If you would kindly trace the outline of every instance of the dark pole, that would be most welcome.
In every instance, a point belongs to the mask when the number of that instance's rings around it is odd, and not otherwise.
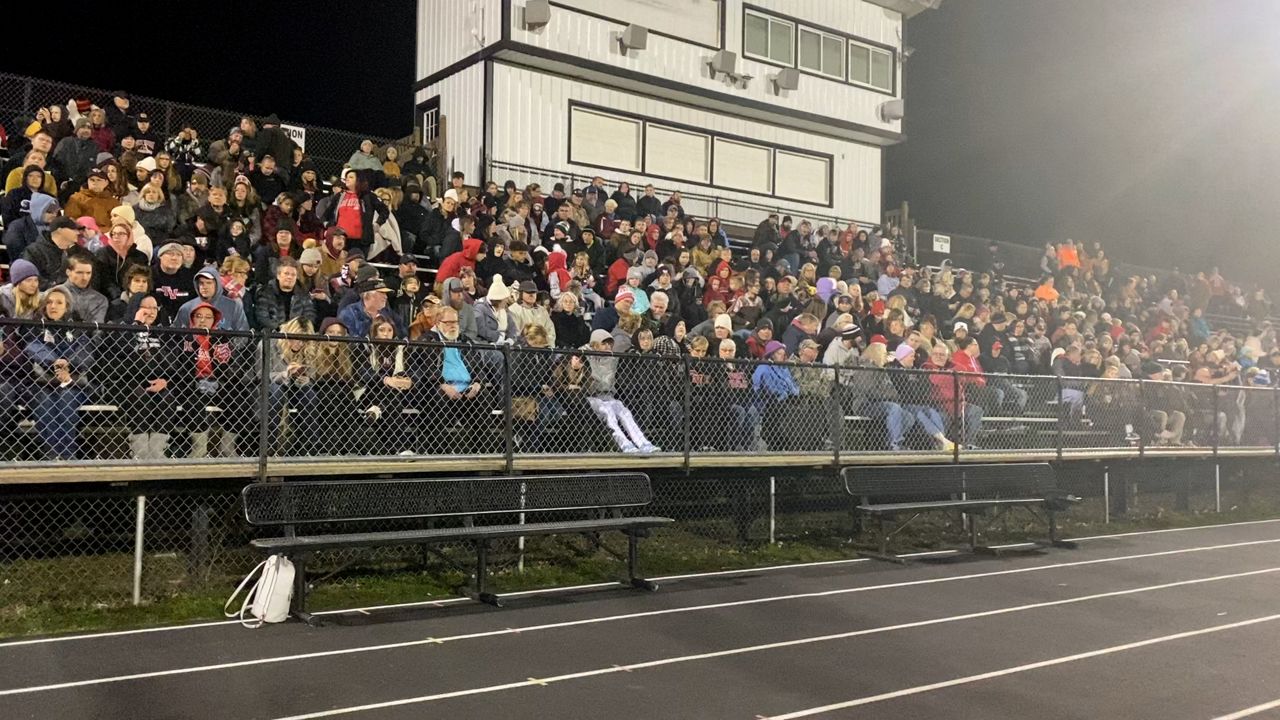
[[[1061,375],[1055,375],[1055,384],[1058,403],[1058,421],[1056,425],[1056,456],[1058,461],[1061,461],[1063,456],[1063,425],[1070,416],[1070,409],[1065,407],[1066,404],[1063,392],[1063,383]]]
[[[950,372],[953,385],[953,416],[959,424],[960,432],[960,442],[953,442],[953,463],[959,464],[960,448],[963,443],[965,433],[965,420],[963,411],[964,409],[960,400],[960,387],[958,374],[954,369]]]
[[[259,389],[258,406],[260,422],[259,427],[259,457],[258,478],[260,482],[266,482],[269,447],[270,426],[271,426],[269,393],[270,381],[270,336],[266,332],[256,336],[260,353],[259,372]]]
[[[503,386],[503,426],[504,440],[505,472],[508,476],[513,474],[514,464],[514,444],[512,395],[511,382],[512,377],[511,356],[510,345],[502,344],[503,368],[502,382]]]

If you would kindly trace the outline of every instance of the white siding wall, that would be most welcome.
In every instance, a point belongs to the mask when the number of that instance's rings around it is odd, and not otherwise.
[[[500,40],[501,36],[501,0],[417,0],[417,14],[418,22],[416,79],[424,78]]]
[[[778,207],[817,216],[876,221],[880,215],[881,179],[881,149],[665,102],[495,62],[493,82],[493,134],[490,160],[582,175],[600,174],[608,179],[629,180],[634,186],[651,180],[656,186]],[[568,110],[570,100],[643,116],[655,122],[665,121],[834,156],[833,207],[807,205],[796,201],[703,186],[696,183],[647,178],[640,174],[600,170],[568,163]],[[520,174],[497,168],[489,175],[500,182],[510,177],[520,182]],[[525,180],[547,181],[531,174]],[[695,215],[703,211],[691,208]]]
[[[469,182],[478,182],[483,164],[482,151],[484,139],[484,63],[478,63],[416,93],[415,105],[435,96],[440,95],[440,111],[443,122],[446,159],[446,169],[450,171],[459,170],[465,173]]]
[[[519,19],[524,0],[513,0],[511,36],[513,40],[630,70],[684,83],[706,90],[724,94],[729,99],[748,99],[821,115],[838,112],[840,119],[901,133],[901,121],[885,122],[878,119],[877,108],[890,96],[814,76],[801,75],[799,90],[775,94],[767,77],[777,73],[778,67],[742,58],[742,0],[726,0],[726,48],[739,54],[739,70],[755,76],[746,90],[731,86],[723,75],[711,80],[706,64],[714,51],[650,34],[647,49],[621,56],[613,35],[622,28],[621,24],[594,18],[553,6],[551,24],[535,31],[524,30]],[[751,4],[805,19],[813,18],[816,23],[898,47],[897,30],[901,25],[899,14],[858,0],[761,0]]]

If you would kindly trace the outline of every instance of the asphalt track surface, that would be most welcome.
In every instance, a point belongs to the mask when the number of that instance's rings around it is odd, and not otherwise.
[[[291,623],[250,631],[225,622],[134,632],[24,640],[0,645],[0,718],[744,718],[1260,718],[1280,715],[1280,521],[1082,539],[1079,549],[1000,557],[941,556],[903,567],[875,561],[857,561],[666,579],[657,594],[607,587],[508,596],[501,611],[467,601],[336,613],[322,629]]]

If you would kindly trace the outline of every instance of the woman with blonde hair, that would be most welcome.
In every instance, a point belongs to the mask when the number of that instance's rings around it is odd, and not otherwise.
[[[330,317],[321,322],[319,330],[324,339],[315,343],[316,350],[311,378],[316,398],[316,407],[323,408],[318,417],[317,436],[326,438],[329,444],[323,448],[325,454],[343,455],[351,452],[353,438],[357,436],[355,420],[354,374],[352,356],[353,344],[345,339],[348,335],[347,328],[336,318]]]
[[[317,398],[313,381],[319,354],[317,342],[307,337],[316,334],[310,321],[296,316],[279,327],[282,337],[269,344],[273,352],[270,369],[270,418],[275,422],[277,433],[277,452],[283,455],[309,455],[308,446],[317,437]]]
[[[0,316],[17,319],[33,319],[39,307],[41,298],[39,287],[40,278],[38,270],[34,264],[24,259],[19,259],[14,261],[10,268],[10,283],[0,287]]]

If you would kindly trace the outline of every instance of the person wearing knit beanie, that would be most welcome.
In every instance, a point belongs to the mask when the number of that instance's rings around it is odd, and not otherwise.
[[[36,264],[24,259],[18,259],[12,263],[9,273],[10,283],[0,287],[0,317],[8,317],[18,319],[33,319],[41,298],[39,284],[41,279]]]

